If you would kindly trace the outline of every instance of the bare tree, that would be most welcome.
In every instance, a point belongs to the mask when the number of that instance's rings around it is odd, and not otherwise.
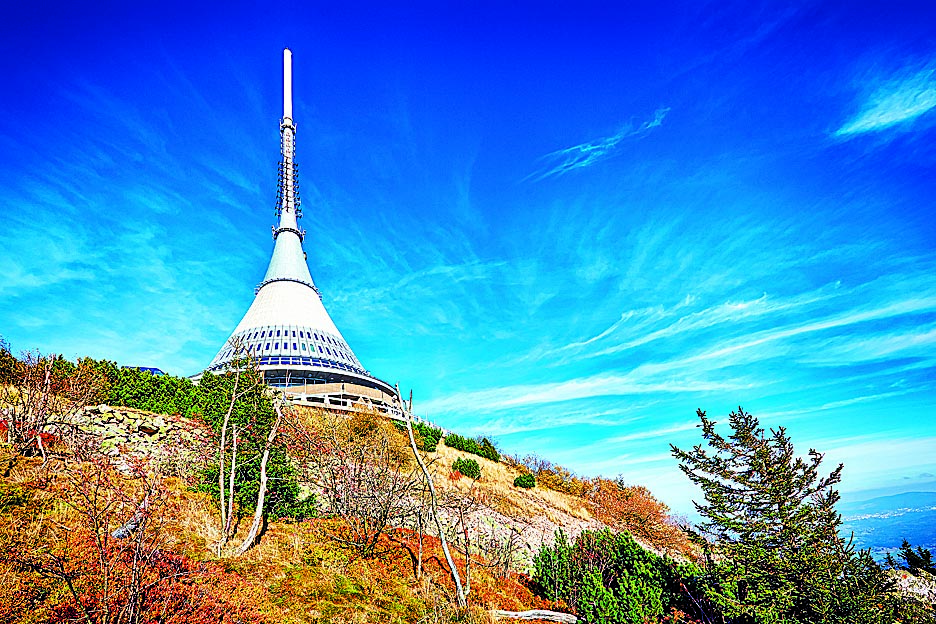
[[[79,409],[89,404],[101,395],[103,381],[99,374],[84,360],[75,365],[55,356],[44,356],[37,352],[25,352],[21,359],[12,362],[11,383],[0,385],[0,403],[4,408],[7,443],[11,445],[18,454],[29,455],[40,454],[45,463],[48,459],[49,443],[54,440],[77,435],[77,429],[72,419]]]
[[[231,537],[233,526],[235,479],[237,459],[238,428],[230,422],[239,401],[250,394],[255,392],[262,382],[262,377],[257,373],[256,361],[245,347],[240,338],[231,339],[230,345],[236,355],[231,370],[233,377],[233,384],[229,403],[221,424],[218,460],[218,490],[221,515],[220,519],[221,537],[216,546],[216,554],[219,556]],[[228,469],[227,500],[225,496],[226,454],[229,442],[228,437],[229,427],[231,427],[229,470]],[[245,372],[253,373],[246,376]]]
[[[229,343],[237,356],[228,372],[228,385],[221,384],[230,393],[225,412],[215,421],[219,436],[217,489],[219,500],[221,537],[214,547],[218,557],[235,534],[235,504],[238,499],[238,468],[246,462],[251,463],[259,459],[260,474],[252,523],[245,538],[232,554],[240,556],[256,544],[266,509],[270,480],[267,468],[283,418],[283,401],[281,396],[272,396],[272,391],[265,387],[255,359],[238,339]],[[275,414],[272,424],[265,419]],[[249,504],[240,496],[240,505]]]
[[[264,505],[268,481],[267,468],[271,448],[283,419],[282,405],[282,399],[278,397],[274,401],[274,407],[277,417],[266,439],[260,466],[260,479],[258,495],[252,524],[247,536],[235,553],[238,556],[243,554],[253,546],[256,540],[262,519],[264,515]]]
[[[306,444],[311,450],[303,454],[307,457],[308,477],[316,486],[329,510],[340,522],[340,530],[332,533],[332,538],[352,548],[365,558],[380,554],[380,539],[391,529],[414,517],[414,508],[418,506],[418,492],[421,479],[412,464],[403,437],[390,423],[374,413],[360,413],[349,416],[321,412],[317,420],[317,425],[307,431]]]
[[[436,526],[446,560],[449,566],[456,589],[457,602],[460,608],[467,608],[467,602],[459,574],[448,547],[447,541],[438,512],[438,500],[432,478],[417,448],[411,421],[408,417],[405,422],[408,436],[412,452],[419,466],[429,490],[430,496],[431,514]]]

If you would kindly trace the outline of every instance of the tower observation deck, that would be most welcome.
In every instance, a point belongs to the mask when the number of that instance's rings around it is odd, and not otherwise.
[[[292,115],[292,52],[286,48],[284,55],[283,117],[280,122],[281,152],[276,209],[278,224],[273,228],[274,248],[266,273],[257,288],[253,302],[227,341],[209,365],[206,371],[221,372],[248,354],[255,360],[268,385],[284,388],[295,400],[337,409],[353,409],[355,405],[365,405],[399,416],[403,404],[396,388],[370,374],[357,358],[326,310],[310,273],[303,247],[305,233],[297,224],[301,216],[297,165],[295,161],[295,142],[296,128]]]

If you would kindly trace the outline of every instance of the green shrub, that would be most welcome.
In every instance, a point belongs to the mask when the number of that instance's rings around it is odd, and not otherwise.
[[[425,423],[416,423],[416,430],[419,434],[420,438],[421,448],[427,452],[435,452],[438,444],[442,437],[443,432],[441,428],[435,427]]]
[[[487,438],[483,438],[479,441],[461,436],[456,434],[451,433],[446,435],[444,440],[446,445],[452,448],[477,455],[492,460],[490,461],[499,462],[500,456],[493,444]]]
[[[189,417],[202,412],[205,404],[215,402],[209,390],[201,388],[186,378],[164,375],[157,376],[147,371],[143,371],[133,368],[121,368],[117,373],[107,401],[111,405],[119,406],[166,414],[178,414]]]
[[[515,487],[519,487],[528,489],[536,487],[536,481],[535,476],[531,473],[526,473],[519,475],[515,478],[513,483]]]
[[[454,461],[452,466],[453,470],[458,472],[467,477],[474,479],[479,479],[481,476],[481,470],[479,465],[476,460],[471,459],[459,458]]]
[[[422,422],[413,422],[413,427],[414,437],[417,447],[424,452],[435,452],[438,444],[442,436],[442,429],[430,425]],[[404,432],[407,430],[405,424],[398,421],[393,421],[396,428]]]
[[[11,384],[15,383],[17,376],[17,369],[19,365],[19,361],[11,352],[8,343],[0,336],[0,384]]]
[[[29,491],[15,484],[4,484],[0,483],[0,513],[5,512],[15,507],[26,505],[30,501]]]
[[[573,607],[584,624],[642,624],[648,621],[658,621],[674,608],[689,612],[693,606],[686,592],[700,573],[692,564],[680,564],[645,550],[627,533],[616,533],[606,529],[599,531],[585,531],[570,545],[562,531],[558,532],[553,546],[543,546],[535,558],[533,578],[541,594],[549,600],[561,600]]]

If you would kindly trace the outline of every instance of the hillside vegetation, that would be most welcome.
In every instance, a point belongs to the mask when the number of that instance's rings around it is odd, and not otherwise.
[[[576,614],[581,622],[641,624],[645,622],[932,622],[932,605],[900,596],[884,570],[837,538],[836,471],[822,478],[819,455],[797,460],[785,432],[766,437],[749,414],[731,414],[732,437],[720,438],[702,412],[703,439],[711,449],[673,450],[687,475],[701,484],[707,500],[700,509],[707,522],[695,530],[682,530],[647,489],[623,479],[586,479],[534,456],[505,457],[489,439],[446,435],[424,423],[410,429],[374,414],[343,415],[291,405],[265,387],[251,368],[203,378],[199,385],[88,359],[73,362],[31,353],[19,358],[0,348],[0,405],[5,443],[0,446],[0,622],[136,622],[489,622],[495,611],[544,610]]]

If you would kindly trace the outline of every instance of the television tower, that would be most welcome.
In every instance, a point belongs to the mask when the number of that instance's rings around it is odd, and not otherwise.
[[[280,122],[280,151],[276,208],[278,225],[273,228],[274,248],[265,276],[256,289],[255,299],[229,338],[207,368],[211,372],[223,371],[248,353],[255,359],[268,385],[281,387],[297,401],[337,409],[353,409],[367,406],[398,416],[402,410],[399,392],[395,387],[371,375],[361,364],[327,312],[311,276],[303,248],[305,232],[299,228],[298,221],[301,215],[297,164],[295,160],[295,142],[296,128],[293,118],[292,93],[292,52],[286,48],[283,53],[283,116]]]

